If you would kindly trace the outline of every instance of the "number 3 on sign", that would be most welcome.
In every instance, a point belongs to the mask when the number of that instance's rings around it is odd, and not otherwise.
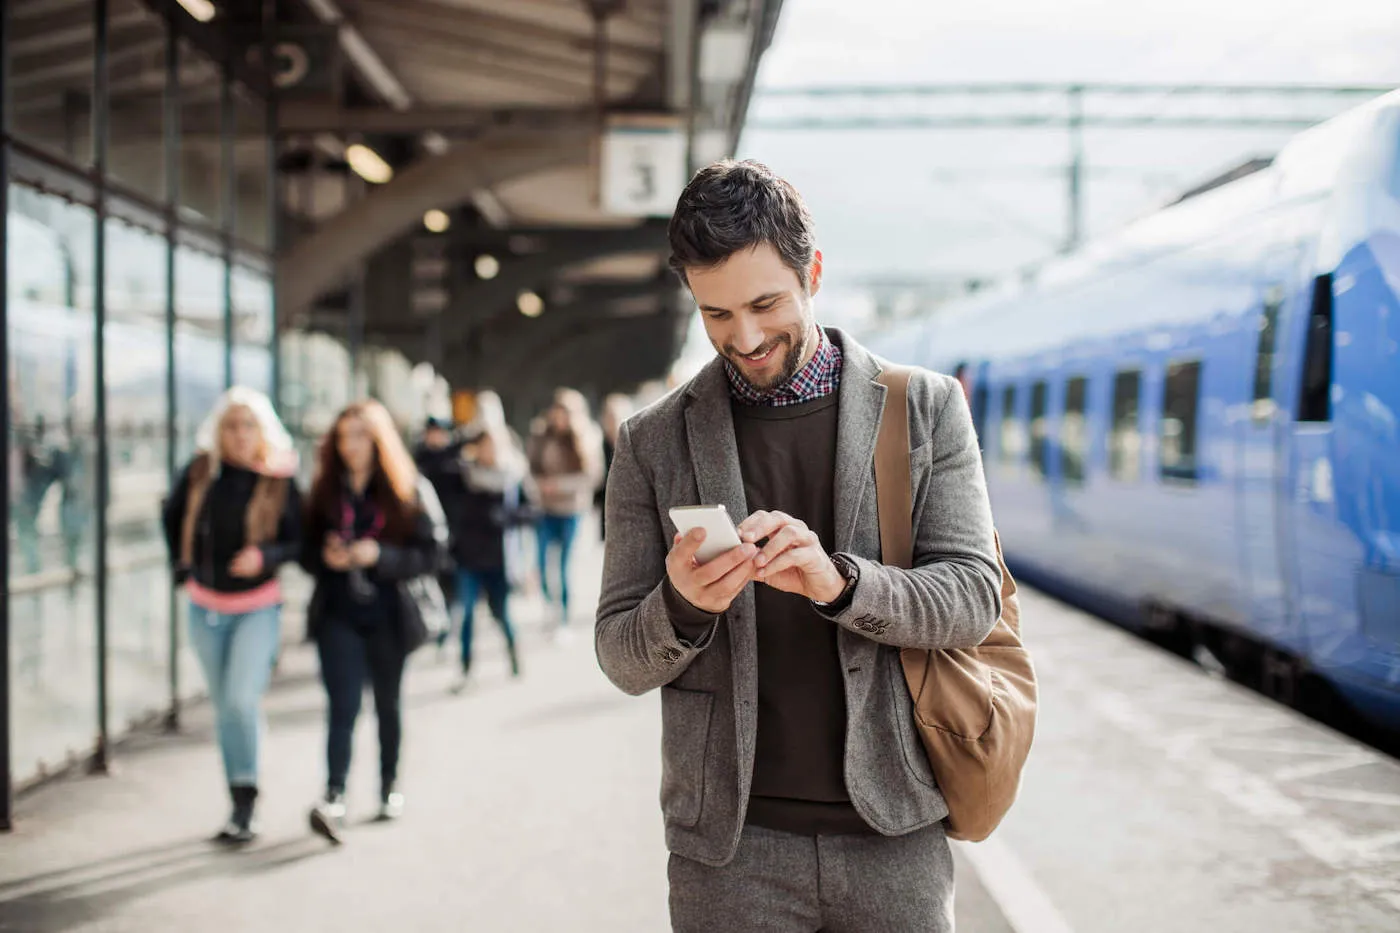
[[[654,167],[646,162],[638,161],[632,165],[636,183],[631,196],[633,200],[647,205],[657,194],[654,175]]]

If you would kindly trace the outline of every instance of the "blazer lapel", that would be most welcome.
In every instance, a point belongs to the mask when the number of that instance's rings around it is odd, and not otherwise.
[[[696,376],[687,391],[690,396],[685,415],[687,436],[700,505],[723,504],[736,524],[749,516],[734,428],[728,384],[721,359],[717,358]],[[739,594],[726,615],[733,669],[735,717],[738,724],[742,774],[751,772],[755,733],[743,724],[750,722],[757,695],[756,611],[752,583]]]
[[[883,370],[878,360],[839,330],[833,328],[826,331],[831,339],[841,347],[843,355],[843,370],[840,384],[835,489],[836,550],[851,552],[855,541],[862,510],[873,496],[874,474],[873,470],[875,445],[887,391],[884,386],[874,381]]]
[[[744,520],[748,514],[727,383],[721,361],[717,358],[696,377],[688,391],[691,399],[686,409],[686,428],[700,505],[723,504],[736,524]]]

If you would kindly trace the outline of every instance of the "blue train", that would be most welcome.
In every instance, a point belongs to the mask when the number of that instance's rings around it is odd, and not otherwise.
[[[981,440],[992,501],[1008,559],[1027,580],[1133,629],[1154,632],[1187,653],[1207,652],[1235,676],[1285,698],[1320,680],[1372,723],[1400,730],[1400,97],[1397,91],[1296,136],[1268,167],[1181,201],[1043,270],[1034,282],[982,297],[869,339],[888,358],[962,374]]]

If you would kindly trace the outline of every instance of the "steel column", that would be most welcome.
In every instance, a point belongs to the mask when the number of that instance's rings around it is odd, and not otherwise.
[[[6,542],[0,549],[0,579],[7,582],[5,597],[0,600],[0,832],[11,831],[13,823],[12,767],[10,741],[9,610],[8,588],[9,572],[9,495],[0,497],[0,527],[6,528]],[[7,94],[0,91],[0,401],[3,405],[6,422],[10,419],[8,356],[7,276],[8,260],[3,251],[7,236],[9,168]],[[7,24],[9,4],[0,4],[0,90],[5,87],[8,68]],[[10,432],[7,428],[0,442],[0,489],[10,490]]]
[[[96,530],[94,579],[96,612],[98,735],[89,770],[103,775],[109,772],[109,731],[107,649],[108,572],[107,549],[109,487],[109,458],[106,410],[107,403],[105,335],[106,241],[106,188],[109,106],[107,66],[108,38],[108,0],[96,0],[94,7],[95,22],[94,87],[92,106],[92,133],[96,202],[94,274],[94,366],[96,466],[95,473],[95,518]]]
[[[226,389],[234,384],[234,332],[233,323],[234,315],[232,291],[233,243],[237,206],[237,194],[235,156],[236,114],[233,95],[232,67],[230,58],[226,58],[221,67],[220,126],[221,171],[222,199],[224,203],[221,218],[223,273],[223,295],[224,383]]]
[[[167,16],[167,27],[164,144],[167,208],[165,337],[166,341],[166,461],[169,490],[175,488],[180,466],[177,459],[178,436],[177,427],[179,414],[176,372],[176,296],[177,274],[176,246],[179,229],[179,210],[181,175],[181,103],[179,81],[179,32],[174,18]],[[169,705],[165,721],[166,731],[179,731],[181,712],[179,595],[172,578],[168,594],[169,643],[168,657]]]

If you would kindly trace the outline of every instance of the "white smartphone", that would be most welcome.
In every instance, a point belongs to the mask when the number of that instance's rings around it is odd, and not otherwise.
[[[669,514],[682,536],[696,528],[703,528],[707,535],[696,555],[697,562],[703,564],[741,545],[737,529],[725,506],[721,504],[671,508]]]

